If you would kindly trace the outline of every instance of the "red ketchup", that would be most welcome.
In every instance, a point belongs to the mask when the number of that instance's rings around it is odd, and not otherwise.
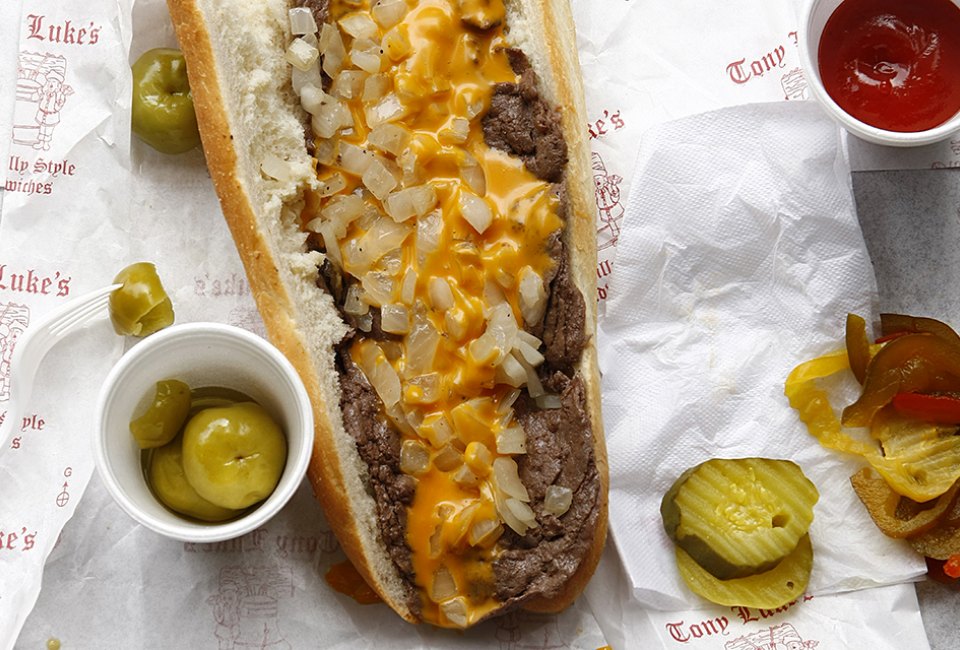
[[[819,43],[819,70],[826,91],[843,110],[861,121],[878,128],[900,132],[916,132],[936,127],[954,116],[960,109],[960,8],[949,0],[844,0],[827,21]]]

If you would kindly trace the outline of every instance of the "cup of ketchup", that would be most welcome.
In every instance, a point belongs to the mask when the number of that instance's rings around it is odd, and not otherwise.
[[[825,108],[847,131],[867,141],[890,146],[916,146],[942,141],[960,130],[960,0],[808,0],[801,16],[799,46],[810,89]]]

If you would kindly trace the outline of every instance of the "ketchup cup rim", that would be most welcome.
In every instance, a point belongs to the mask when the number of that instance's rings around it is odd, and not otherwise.
[[[818,52],[822,28],[814,33],[811,27],[819,7],[827,3],[839,6],[844,0],[806,0],[800,15],[800,32],[798,42],[802,66],[805,72],[809,88],[817,101],[823,106],[828,114],[850,133],[862,139],[876,144],[899,147],[921,146],[943,141],[960,130],[960,110],[944,123],[927,130],[911,132],[902,132],[883,129],[868,124],[852,116],[837,104],[824,87],[820,76]],[[960,6],[960,0],[951,0],[955,5]]]
[[[263,338],[239,327],[213,322],[198,322],[171,326],[138,342],[120,358],[107,375],[98,398],[94,431],[94,451],[97,470],[114,500],[128,515],[151,530],[173,539],[190,542],[216,542],[239,537],[260,527],[281,510],[297,491],[307,471],[313,446],[314,433],[312,408],[309,396],[295,368],[279,350]],[[136,374],[150,373],[142,365],[179,353],[185,368],[191,363],[192,358],[181,351],[193,345],[213,349],[220,347],[242,355],[245,361],[252,362],[258,367],[243,366],[242,372],[251,377],[261,372],[282,385],[271,384],[272,398],[283,411],[280,415],[286,420],[287,460],[281,479],[272,494],[253,510],[236,519],[221,523],[207,523],[186,519],[166,509],[149,493],[151,501],[144,505],[146,481],[139,466],[139,450],[118,454],[115,446],[128,444],[116,440],[125,434],[134,449],[136,445],[126,426],[120,427],[118,421],[130,422],[118,410],[128,413],[136,406],[124,392],[123,383]],[[137,463],[136,473],[130,467],[118,468],[116,463]],[[151,375],[154,382],[171,377]]]

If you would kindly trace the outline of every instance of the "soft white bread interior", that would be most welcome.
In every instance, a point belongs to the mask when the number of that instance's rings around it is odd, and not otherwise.
[[[379,538],[375,501],[365,486],[366,466],[358,454],[354,438],[345,431],[339,409],[340,392],[333,349],[348,331],[330,296],[318,288],[318,267],[323,254],[308,249],[299,221],[306,191],[317,186],[314,162],[304,146],[304,125],[306,118],[290,85],[290,67],[282,55],[290,39],[286,0],[167,0],[186,62],[209,169],[270,339],[296,367],[312,399],[316,422],[316,443],[308,478],[344,551],[363,576],[393,609],[410,622],[418,619],[409,606],[409,587],[401,578]],[[507,0],[509,41],[525,53],[539,76],[542,94],[558,108],[569,150],[566,178],[569,218],[565,236],[575,282],[585,298],[588,341],[578,369],[585,383],[595,442],[594,452],[602,486],[600,516],[590,551],[558,597],[526,603],[526,608],[554,612],[567,606],[579,594],[597,564],[606,535],[606,454],[603,441],[595,347],[595,211],[588,151],[585,142],[583,97],[569,5],[566,0]],[[264,174],[260,166],[268,159],[286,160],[285,178],[279,181]]]

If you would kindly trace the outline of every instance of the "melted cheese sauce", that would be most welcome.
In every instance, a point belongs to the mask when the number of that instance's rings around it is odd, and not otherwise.
[[[480,120],[489,108],[495,82],[518,82],[505,53],[502,0],[424,0],[412,3],[401,23],[380,28],[382,59],[380,71],[402,105],[403,118],[396,120],[410,135],[402,156],[386,153],[370,143],[370,101],[344,97],[354,124],[339,133],[339,140],[379,154],[398,178],[409,155],[415,157],[415,174],[431,187],[437,198],[430,214],[402,221],[397,248],[366,269],[350,265],[351,257],[344,252],[344,267],[349,273],[385,279],[386,302],[362,296],[373,307],[400,305],[415,325],[397,341],[379,342],[361,336],[349,351],[382,398],[399,390],[399,400],[384,411],[403,436],[405,454],[409,449],[418,488],[407,513],[407,537],[425,620],[444,626],[465,627],[497,607],[492,566],[504,521],[498,511],[505,499],[493,477],[492,460],[512,455],[498,452],[498,434],[517,424],[507,399],[518,391],[504,383],[489,355],[472,353],[472,346],[488,329],[490,308],[504,301],[517,324],[523,324],[519,278],[529,269],[543,279],[554,265],[543,243],[563,226],[551,186],[532,175],[520,160],[486,146]],[[464,169],[480,167],[486,192],[478,192],[493,218],[482,232],[464,216],[460,198],[470,185]],[[336,195],[360,194],[383,213],[385,204],[364,191],[362,176],[344,169],[338,160],[318,168],[320,179],[344,178],[344,186]],[[337,240],[341,251],[358,251],[373,228],[371,219],[355,218]],[[424,253],[418,246],[420,221],[432,215],[442,218],[435,249]],[[333,0],[330,13],[340,26],[349,14],[371,12],[370,1]],[[452,299],[449,305],[437,298],[435,279],[444,279]],[[414,338],[429,321],[435,339],[427,346]],[[469,12],[474,23],[501,24],[484,30],[463,23],[460,11]],[[353,37],[342,36],[349,54]],[[405,282],[409,268],[416,272],[416,279]]]

